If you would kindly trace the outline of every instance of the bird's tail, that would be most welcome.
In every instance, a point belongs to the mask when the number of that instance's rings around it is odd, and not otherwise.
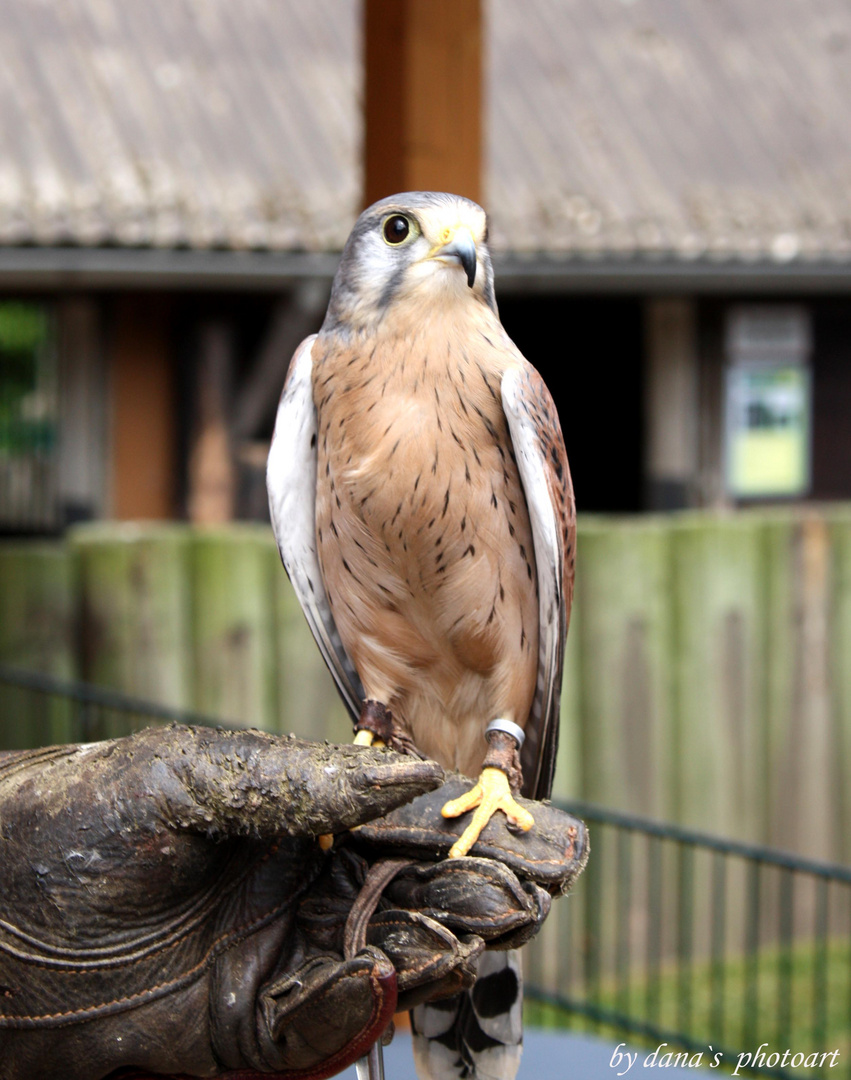
[[[471,989],[448,998],[415,1007],[411,1015],[415,1067],[420,1080],[514,1080],[519,1067],[522,1045],[522,979],[519,950],[511,949],[503,951],[486,951],[479,957],[477,980]]]

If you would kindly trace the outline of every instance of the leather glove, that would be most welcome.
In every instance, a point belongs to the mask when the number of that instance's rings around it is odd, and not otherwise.
[[[470,779],[452,773],[443,786],[352,831],[327,866],[328,884],[302,906],[299,920],[317,936],[326,931],[325,947],[338,951],[343,947],[338,934],[347,912],[362,904],[365,911],[350,922],[364,921],[366,941],[379,947],[391,960],[397,973],[398,1011],[405,1011],[424,1001],[450,996],[470,987],[476,979],[476,960],[483,949],[516,949],[537,933],[549,912],[553,897],[567,893],[587,861],[589,847],[584,823],[548,804],[520,800],[535,816],[535,827],[528,834],[511,829],[503,814],[492,817],[468,857],[448,860],[446,854],[464,830],[465,822],[441,816],[443,803],[470,789]]]
[[[462,826],[439,816],[448,788],[374,820],[441,782],[438,766],[382,750],[318,745],[256,733],[174,727],[104,743],[0,755],[0,841],[3,850],[0,910],[0,1078],[62,1077],[95,1080],[125,1065],[165,1075],[322,1077],[333,1075],[365,1052],[387,1026],[394,1010],[470,986],[477,957],[484,946],[510,947],[534,933],[547,913],[550,895],[566,889],[584,862],[587,845],[581,824],[551,808],[535,805],[534,847],[494,819],[473,852],[491,857],[440,862]],[[322,851],[317,835],[343,832],[330,852]]]
[[[318,745],[259,733],[172,726],[87,746],[67,746],[0,755],[0,1078],[95,1080],[126,1064],[159,1073],[246,1077],[256,1072],[309,1077],[331,1075],[365,1052],[386,1027],[396,1006],[395,971],[383,952],[359,942],[349,956],[317,949],[298,928],[297,909],[322,878],[328,859],[315,838],[359,824],[439,784],[443,772],[433,763],[353,746]]]

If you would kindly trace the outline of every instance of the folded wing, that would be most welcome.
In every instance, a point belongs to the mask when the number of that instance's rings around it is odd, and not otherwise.
[[[354,719],[358,718],[364,693],[359,677],[342,644],[324,586],[317,553],[315,517],[317,458],[317,419],[312,390],[312,346],[316,335],[311,335],[300,345],[292,359],[280,401],[267,467],[267,484],[271,521],[283,563],[314,637],[348,710]]]

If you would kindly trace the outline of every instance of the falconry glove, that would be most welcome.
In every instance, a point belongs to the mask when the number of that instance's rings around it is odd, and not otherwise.
[[[585,845],[581,825],[549,808],[537,808],[555,816],[536,853],[504,829],[482,858],[437,863],[458,830],[439,816],[440,796],[413,803],[408,817],[379,816],[440,785],[442,772],[435,764],[385,751],[315,744],[263,734],[172,726],[106,742],[0,755],[0,835],[3,883],[0,916],[0,1078],[95,1080],[122,1069],[125,1076],[320,1077],[334,1075],[364,1053],[388,1026],[394,1011],[470,986],[485,943],[500,946],[523,940],[539,927],[553,894],[565,888],[582,864]],[[323,851],[316,837],[331,832],[339,837],[330,852]]]

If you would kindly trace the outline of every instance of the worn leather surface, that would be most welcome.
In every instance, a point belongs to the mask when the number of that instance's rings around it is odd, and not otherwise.
[[[489,857],[439,862],[446,845],[439,808],[452,792],[424,795],[443,780],[438,766],[383,750],[313,744],[254,732],[230,732],[172,726],[98,744],[0,755],[0,1079],[98,1080],[120,1069],[131,1075],[322,1077],[335,1074],[363,1053],[385,1029],[394,1010],[471,986],[475,960],[483,948],[512,946],[536,931],[549,908],[550,895],[565,888],[583,860],[584,830],[555,811],[542,849],[497,828],[484,845]],[[557,841],[576,829],[573,851],[555,871]],[[322,851],[317,836],[338,834],[331,852]],[[414,798],[407,817],[397,821],[398,806]]]
[[[315,745],[253,732],[234,733],[174,726],[99,744],[4,755],[0,762],[0,1077],[96,1078],[127,1064],[158,1072],[214,1076],[245,1069],[291,1075],[319,1075],[317,1069],[344,1064],[371,1045],[392,1014],[396,1000],[395,972],[384,954],[370,945],[349,959],[312,941],[298,924],[299,903],[313,891],[329,860],[315,839],[375,816],[441,781],[438,766],[381,751]]]
[[[524,881],[533,882],[554,896],[567,892],[586,863],[589,849],[586,829],[582,822],[547,803],[518,798],[518,803],[532,813],[535,821],[533,829],[525,833],[509,826],[503,813],[495,814],[486,825],[469,855],[498,860]],[[450,772],[441,787],[358,829],[358,842],[366,851],[370,848],[397,854],[432,851],[435,859],[444,858],[467,824],[467,817],[444,819],[439,812],[445,802],[459,797],[471,788],[473,780]]]

